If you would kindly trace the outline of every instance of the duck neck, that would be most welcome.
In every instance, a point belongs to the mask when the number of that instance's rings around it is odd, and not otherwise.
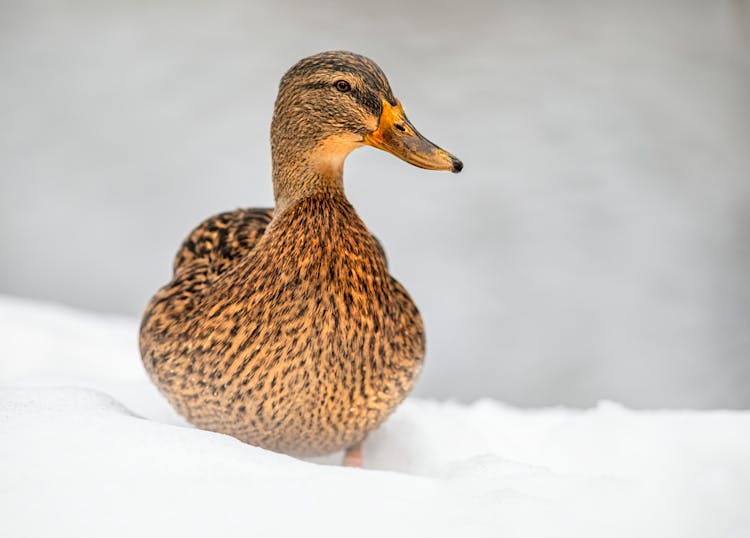
[[[334,195],[345,197],[343,179],[344,160],[350,152],[362,143],[354,137],[335,135],[321,140],[303,145],[299,139],[289,140],[278,139],[272,141],[272,157],[274,194],[277,214],[280,213],[304,199],[321,194]]]
[[[302,159],[278,162],[273,162],[273,183],[276,213],[280,213],[304,199],[320,194],[339,195],[344,197],[343,176],[343,170],[331,173],[317,169],[308,159]]]

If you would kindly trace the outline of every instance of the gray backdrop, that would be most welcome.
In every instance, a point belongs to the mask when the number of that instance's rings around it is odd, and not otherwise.
[[[463,158],[466,168],[460,176],[421,171],[369,147],[350,156],[346,169],[347,192],[367,224],[385,244],[394,273],[410,291],[424,314],[428,335],[428,362],[417,393],[465,399],[490,396],[521,405],[588,405],[604,397],[634,406],[747,407],[750,403],[750,7],[747,1],[686,1],[329,2],[145,2],[1,0],[0,5],[0,292],[50,300],[95,310],[139,315],[150,294],[168,279],[172,255],[184,235],[203,218],[220,210],[272,203],[268,130],[278,78],[299,58],[325,49],[349,49],[369,55],[382,66],[415,125],[427,136]]]

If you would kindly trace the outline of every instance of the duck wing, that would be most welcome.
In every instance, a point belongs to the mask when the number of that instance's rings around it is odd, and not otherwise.
[[[198,280],[203,287],[208,287],[224,272],[250,253],[264,233],[273,216],[273,208],[249,208],[220,213],[205,220],[194,229],[183,242],[175,257],[173,265],[174,279],[182,275],[191,275],[192,279]]]
[[[167,338],[169,332],[178,330],[182,322],[201,301],[205,294],[221,275],[253,250],[272,219],[273,208],[250,208],[220,213],[205,220],[194,229],[183,242],[174,259],[172,280],[153,296],[142,318],[141,333],[141,346],[146,346],[151,338],[158,335],[159,339]]]

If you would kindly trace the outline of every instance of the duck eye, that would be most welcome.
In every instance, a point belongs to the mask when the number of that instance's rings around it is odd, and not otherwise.
[[[345,80],[339,80],[334,83],[335,88],[339,91],[342,92],[347,92],[351,90],[351,87],[349,83]]]

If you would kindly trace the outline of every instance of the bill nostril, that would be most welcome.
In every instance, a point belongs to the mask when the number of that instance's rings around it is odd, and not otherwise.
[[[395,123],[394,126],[396,129],[402,132],[406,132],[406,128],[401,124]]]

